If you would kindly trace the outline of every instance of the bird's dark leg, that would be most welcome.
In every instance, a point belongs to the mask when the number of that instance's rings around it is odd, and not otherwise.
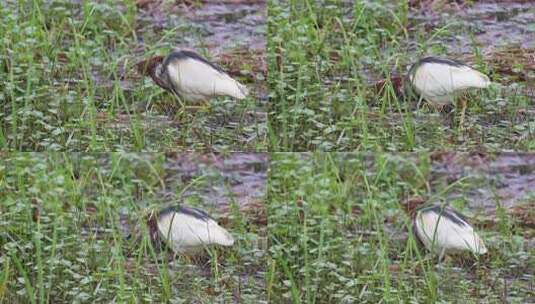
[[[173,88],[172,93],[178,102],[180,107],[177,113],[177,116],[181,115],[185,110],[186,107],[179,94],[178,94]]]
[[[440,253],[439,256],[438,260],[439,264],[444,260],[445,254],[445,248],[443,248]]]
[[[418,102],[416,106],[417,109],[420,109],[421,104],[423,100],[423,97],[420,96]]]
[[[449,122],[450,127],[453,129],[454,125],[454,123],[455,109],[454,104],[447,104],[442,107],[442,111],[445,115],[446,117],[446,121]]]
[[[460,124],[460,128],[463,129],[464,129],[464,123],[465,115],[467,104],[467,100],[465,98],[461,98],[461,111]]]

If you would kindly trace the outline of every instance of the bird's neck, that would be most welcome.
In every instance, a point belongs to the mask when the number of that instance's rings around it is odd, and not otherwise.
[[[149,229],[149,235],[151,240],[154,244],[158,242],[159,238],[158,230],[157,217],[155,214],[150,214],[147,220],[147,225]]]
[[[163,88],[167,90],[171,90],[171,89],[164,74],[163,65],[160,63],[156,65],[149,72],[150,76],[156,84]]]

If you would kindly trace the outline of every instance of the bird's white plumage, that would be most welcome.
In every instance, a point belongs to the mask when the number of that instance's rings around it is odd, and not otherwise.
[[[178,211],[167,212],[159,216],[157,225],[159,232],[163,239],[167,240],[173,250],[178,253],[182,253],[209,245],[214,244],[225,246],[232,246],[234,242],[232,235],[210,218],[202,218],[196,217],[190,214],[182,213]]]
[[[205,101],[211,97],[228,95],[237,99],[244,99],[248,93],[246,87],[235,80],[225,73],[218,70],[206,63],[192,58],[180,58],[172,61],[167,67],[167,74],[175,89],[180,96],[189,101],[196,102]]]
[[[454,102],[454,93],[471,88],[485,88],[490,85],[490,81],[488,77],[480,72],[465,65],[452,65],[441,62],[424,62],[417,66],[414,72],[409,74],[409,79],[416,90],[423,98],[429,102],[440,106]]]
[[[447,252],[454,251],[470,251],[476,254],[484,254],[488,251],[482,240],[474,230],[472,226],[463,219],[447,209],[443,210],[442,213],[436,209],[417,211],[415,220],[416,232],[418,237],[427,249],[443,256]],[[445,216],[444,212],[448,212],[448,216]],[[450,218],[454,217],[455,221]]]

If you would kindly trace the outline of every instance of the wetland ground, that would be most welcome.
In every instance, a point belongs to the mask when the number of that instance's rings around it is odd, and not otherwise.
[[[264,206],[268,158],[266,154],[205,155],[149,153],[140,154],[124,153],[107,154],[3,153],[0,162],[0,270],[0,303],[83,303],[92,302],[203,303],[226,302],[265,303],[266,228],[267,222]],[[182,256],[175,257],[166,249],[158,250],[160,244],[152,244],[148,235],[146,220],[149,211],[180,202],[206,210],[235,237],[236,243],[232,248],[212,248],[195,262]]]
[[[535,73],[535,2],[528,1],[278,1],[268,2],[268,61],[270,97],[269,124],[269,141],[273,151],[307,151],[319,149],[325,151],[410,151],[443,149],[501,151],[526,151],[535,149]],[[445,56],[467,62],[490,76],[494,84],[489,90],[477,90],[464,97],[468,100],[467,120],[463,129],[459,125],[459,114],[454,112],[449,115],[437,113],[425,107],[416,110],[416,100],[397,98],[392,80],[405,74],[412,63],[425,55]],[[386,86],[381,93],[376,91],[375,83],[386,80]]]
[[[264,1],[256,1],[227,3],[186,1],[65,1],[61,0],[39,1],[18,1],[6,0],[0,8],[0,148],[19,151],[59,150],[64,151],[169,151],[186,150],[221,151],[266,151],[266,92],[264,81],[266,76],[265,51],[266,13]],[[245,101],[237,102],[229,98],[218,98],[209,103],[209,107],[198,111],[181,111],[174,97],[135,72],[135,63],[154,55],[165,55],[175,47],[193,49],[221,66],[251,89],[251,94]]]
[[[268,208],[269,262],[266,282],[268,298],[271,302],[314,303],[457,303],[461,298],[463,303],[534,303],[535,255],[535,157],[528,154],[493,154],[444,152],[440,153],[385,154],[347,153],[277,153],[272,155],[268,192],[269,202]],[[434,202],[446,201],[467,216],[489,248],[489,253],[477,259],[469,254],[453,257],[439,265],[436,256],[431,255],[418,245],[411,233],[411,222],[400,206],[400,201],[418,195]]]
[[[535,2],[526,0],[395,0],[223,0],[26,1],[4,0],[0,6],[0,269],[0,303],[107,303],[111,302],[202,303],[439,303],[464,301],[468,303],[535,303],[535,155],[519,151],[535,151]],[[174,47],[191,48],[218,64],[253,90],[244,102],[220,97],[198,111],[182,111],[172,96],[136,72],[134,64],[149,57],[166,54]],[[475,90],[462,97],[469,101],[464,129],[459,126],[459,113],[437,113],[425,106],[417,110],[415,100],[397,98],[395,82],[415,60],[425,55],[449,56],[466,62],[489,75],[494,84],[487,90]],[[477,259],[470,255],[455,256],[440,264],[418,245],[410,232],[411,224],[398,202],[414,195],[433,201],[447,201],[469,218],[489,247],[489,253]],[[146,225],[147,212],[179,202],[205,210],[235,236],[235,247],[210,249],[199,259],[177,256],[151,242]],[[386,83],[381,93],[375,89],[378,82]]]

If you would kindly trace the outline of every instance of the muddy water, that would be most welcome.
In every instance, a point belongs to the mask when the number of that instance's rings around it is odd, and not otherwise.
[[[501,153],[497,154],[487,153],[440,152],[430,153],[430,169],[425,175],[429,185],[430,197],[434,200],[441,200],[450,202],[457,199],[462,199],[466,202],[466,206],[469,211],[491,217],[495,216],[496,208],[498,204],[504,208],[509,209],[524,205],[535,207],[535,154],[523,153]],[[340,166],[347,167],[348,163],[362,162],[362,168],[367,168],[367,173],[372,180],[377,172],[376,163],[376,156],[372,154],[366,154],[359,158],[353,153],[338,154]],[[397,171],[402,176],[414,176],[413,165],[407,174],[405,164],[418,164],[420,156],[417,152],[406,154],[387,154],[387,158],[392,164],[396,164]]]
[[[449,184],[464,179],[465,181],[457,187],[453,187],[451,192],[446,193],[446,199],[451,200],[463,198],[467,203],[467,207],[475,212],[480,212],[490,216],[494,216],[498,205],[508,209],[524,204],[535,206],[535,154],[525,154],[507,153],[495,155],[450,153],[440,153],[433,156],[430,183],[434,188],[443,189]]]
[[[178,190],[183,189],[185,185],[192,184],[184,193],[183,197],[197,196],[206,204],[220,207],[235,202],[240,206],[261,202],[265,199],[267,179],[268,155],[259,153],[254,154],[232,153],[228,155],[217,154],[190,154],[186,153],[176,154],[168,154],[165,166],[166,176],[167,194],[176,198]],[[199,183],[193,182],[200,177]]]
[[[199,7],[190,11],[191,14],[186,15],[193,23],[202,24],[206,34],[204,38],[211,49],[219,50],[222,46],[238,46],[256,50],[264,50],[266,46],[266,22],[267,14],[265,1],[238,1],[221,4],[219,1],[208,2]]]
[[[265,1],[204,1],[198,4],[189,5],[182,3],[160,3],[156,1],[149,1],[142,8],[139,14],[139,20],[145,25],[139,29],[143,32],[146,27],[153,28],[157,31],[164,29],[174,29],[177,34],[168,38],[175,46],[187,48],[208,48],[214,54],[219,54],[228,49],[238,48],[256,51],[265,50],[266,42],[266,28],[267,11]]]
[[[510,47],[515,44],[524,49],[531,48],[535,48],[535,1],[524,1],[524,3],[507,2],[503,1],[499,3],[488,1],[479,1],[465,9],[462,9],[453,15],[449,14],[444,15],[444,19],[460,18],[459,22],[466,28],[474,32],[474,37],[484,51],[491,51],[493,48]],[[456,35],[457,42],[450,45],[451,51],[457,53],[464,53],[472,51],[472,42],[469,30]]]
[[[455,33],[442,41],[447,47],[449,53],[466,54],[474,52],[474,41],[485,54],[498,48],[509,48],[515,46],[525,49],[535,49],[535,1],[476,1],[472,4],[448,5],[427,5],[425,1],[416,9],[411,10],[410,18],[417,24],[424,25],[428,28],[437,28],[444,27]]]

